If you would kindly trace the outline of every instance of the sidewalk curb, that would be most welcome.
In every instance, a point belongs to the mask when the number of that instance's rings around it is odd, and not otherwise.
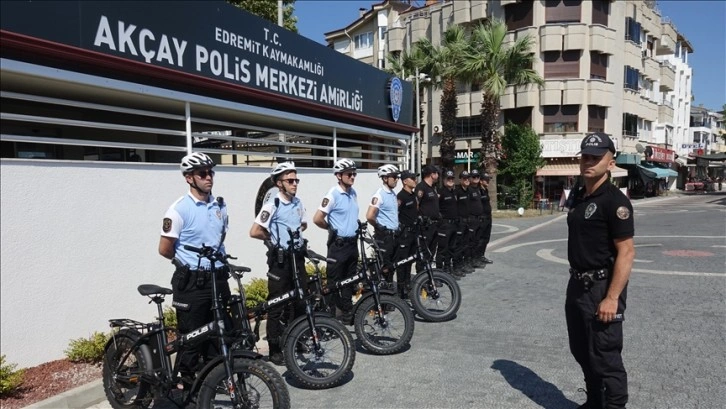
[[[85,408],[103,401],[106,397],[103,388],[101,378],[86,384],[51,397],[42,401],[30,405],[22,409],[70,409]]]

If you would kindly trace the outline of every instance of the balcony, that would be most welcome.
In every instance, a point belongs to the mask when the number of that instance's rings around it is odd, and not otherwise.
[[[457,0],[453,2],[453,16],[455,24],[464,24],[479,20],[485,19],[487,15],[488,1]]]
[[[562,81],[558,80],[545,80],[544,86],[540,90],[540,105],[562,105]]]
[[[614,93],[614,83],[600,80],[587,80],[587,90],[588,94],[587,101],[587,105],[596,105],[600,106],[611,107]]]
[[[659,62],[655,60],[648,56],[642,57],[643,74],[652,81],[655,81],[659,79],[661,75]]]
[[[634,90],[625,88],[623,92],[623,112],[637,113],[639,111],[638,107],[641,102],[639,90]]]
[[[615,41],[616,35],[616,30],[609,27],[598,25],[590,25],[590,32],[589,36],[590,42],[590,50],[596,51],[607,54],[612,54],[612,51],[618,48]]]
[[[637,18],[638,22],[640,22],[642,29],[650,33],[655,34],[659,33],[661,29],[660,27],[661,19],[660,15],[656,13],[656,11],[642,3],[640,9],[641,14],[640,18]]]
[[[540,27],[540,51],[580,50],[585,49],[588,43],[587,32],[587,25],[579,23],[571,24],[548,24]]]
[[[405,29],[402,27],[396,27],[394,28],[390,28],[387,32],[386,38],[388,50],[388,52],[394,52],[403,51],[404,47]]]
[[[657,45],[656,51],[656,55],[667,55],[675,53],[677,36],[676,30],[673,24],[670,21],[666,20],[661,24],[661,35]]]
[[[563,80],[563,86],[562,90],[564,91],[562,97],[563,101],[562,102],[563,105],[580,105],[584,104],[585,100],[585,91],[587,87],[587,80],[581,79],[570,79],[566,80]]]
[[[640,45],[637,44],[631,41],[625,41],[624,46],[623,64],[634,68],[639,69],[642,65],[642,51]]]
[[[535,39],[535,43],[538,36],[538,32],[537,28],[533,27],[525,27],[516,30],[508,31],[505,36],[503,43],[506,47],[511,47],[517,39],[522,38],[528,35]],[[560,47],[558,50],[562,48]]]
[[[675,84],[675,67],[670,63],[666,61],[660,62],[660,91],[664,92],[673,91]]]
[[[672,123],[673,121],[674,111],[672,107],[668,105],[664,104],[660,104],[658,107],[658,122],[663,123]]]

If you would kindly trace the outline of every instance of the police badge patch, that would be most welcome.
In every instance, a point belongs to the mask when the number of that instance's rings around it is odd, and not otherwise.
[[[377,197],[373,197],[371,203],[372,205],[376,205],[378,201]]]
[[[417,193],[417,195],[419,199],[423,197],[424,192],[421,190],[420,189]]]
[[[260,218],[263,223],[267,222],[268,218],[269,220],[270,213],[267,211],[262,211],[260,215]]]
[[[321,207],[326,207],[328,205],[329,201],[329,199],[328,198],[324,198],[322,201]]]
[[[616,214],[618,218],[622,220],[626,220],[630,217],[630,213],[629,209],[625,206],[621,206],[616,210]]]
[[[172,227],[172,220],[169,218],[164,218],[163,220],[163,224],[162,226],[163,232],[167,233],[170,232],[170,231]]]
[[[589,219],[595,212],[597,209],[597,205],[594,203],[590,203],[587,207],[585,211],[585,216],[584,214],[585,219]]]

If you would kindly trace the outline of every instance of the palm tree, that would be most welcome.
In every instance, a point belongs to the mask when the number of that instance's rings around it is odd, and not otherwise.
[[[512,45],[505,45],[507,25],[501,19],[492,19],[475,27],[470,36],[470,47],[465,54],[464,61],[462,66],[463,76],[468,82],[479,84],[482,91],[482,104],[481,113],[482,125],[480,161],[488,174],[492,175],[490,183],[492,208],[496,209],[497,201],[496,176],[501,147],[499,130],[500,100],[508,86],[528,86],[534,84],[540,86],[544,84],[542,77],[532,68],[534,59],[534,39],[529,35],[516,40]]]
[[[423,56],[421,70],[432,78],[435,87],[442,89],[440,111],[442,130],[441,136],[440,153],[443,166],[447,168],[453,168],[454,163],[456,134],[455,130],[458,107],[456,85],[457,81],[460,77],[460,69],[468,44],[466,33],[460,25],[452,25],[445,32],[440,46],[434,45],[427,39],[422,39],[416,42],[414,49]]]

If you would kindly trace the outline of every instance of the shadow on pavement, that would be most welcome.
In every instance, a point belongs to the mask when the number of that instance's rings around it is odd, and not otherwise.
[[[495,361],[490,368],[499,371],[507,382],[514,388],[520,391],[538,405],[546,409],[574,409],[578,407],[577,403],[570,400],[565,397],[561,390],[551,383],[544,380],[534,372],[528,368],[512,361],[500,359]]]

